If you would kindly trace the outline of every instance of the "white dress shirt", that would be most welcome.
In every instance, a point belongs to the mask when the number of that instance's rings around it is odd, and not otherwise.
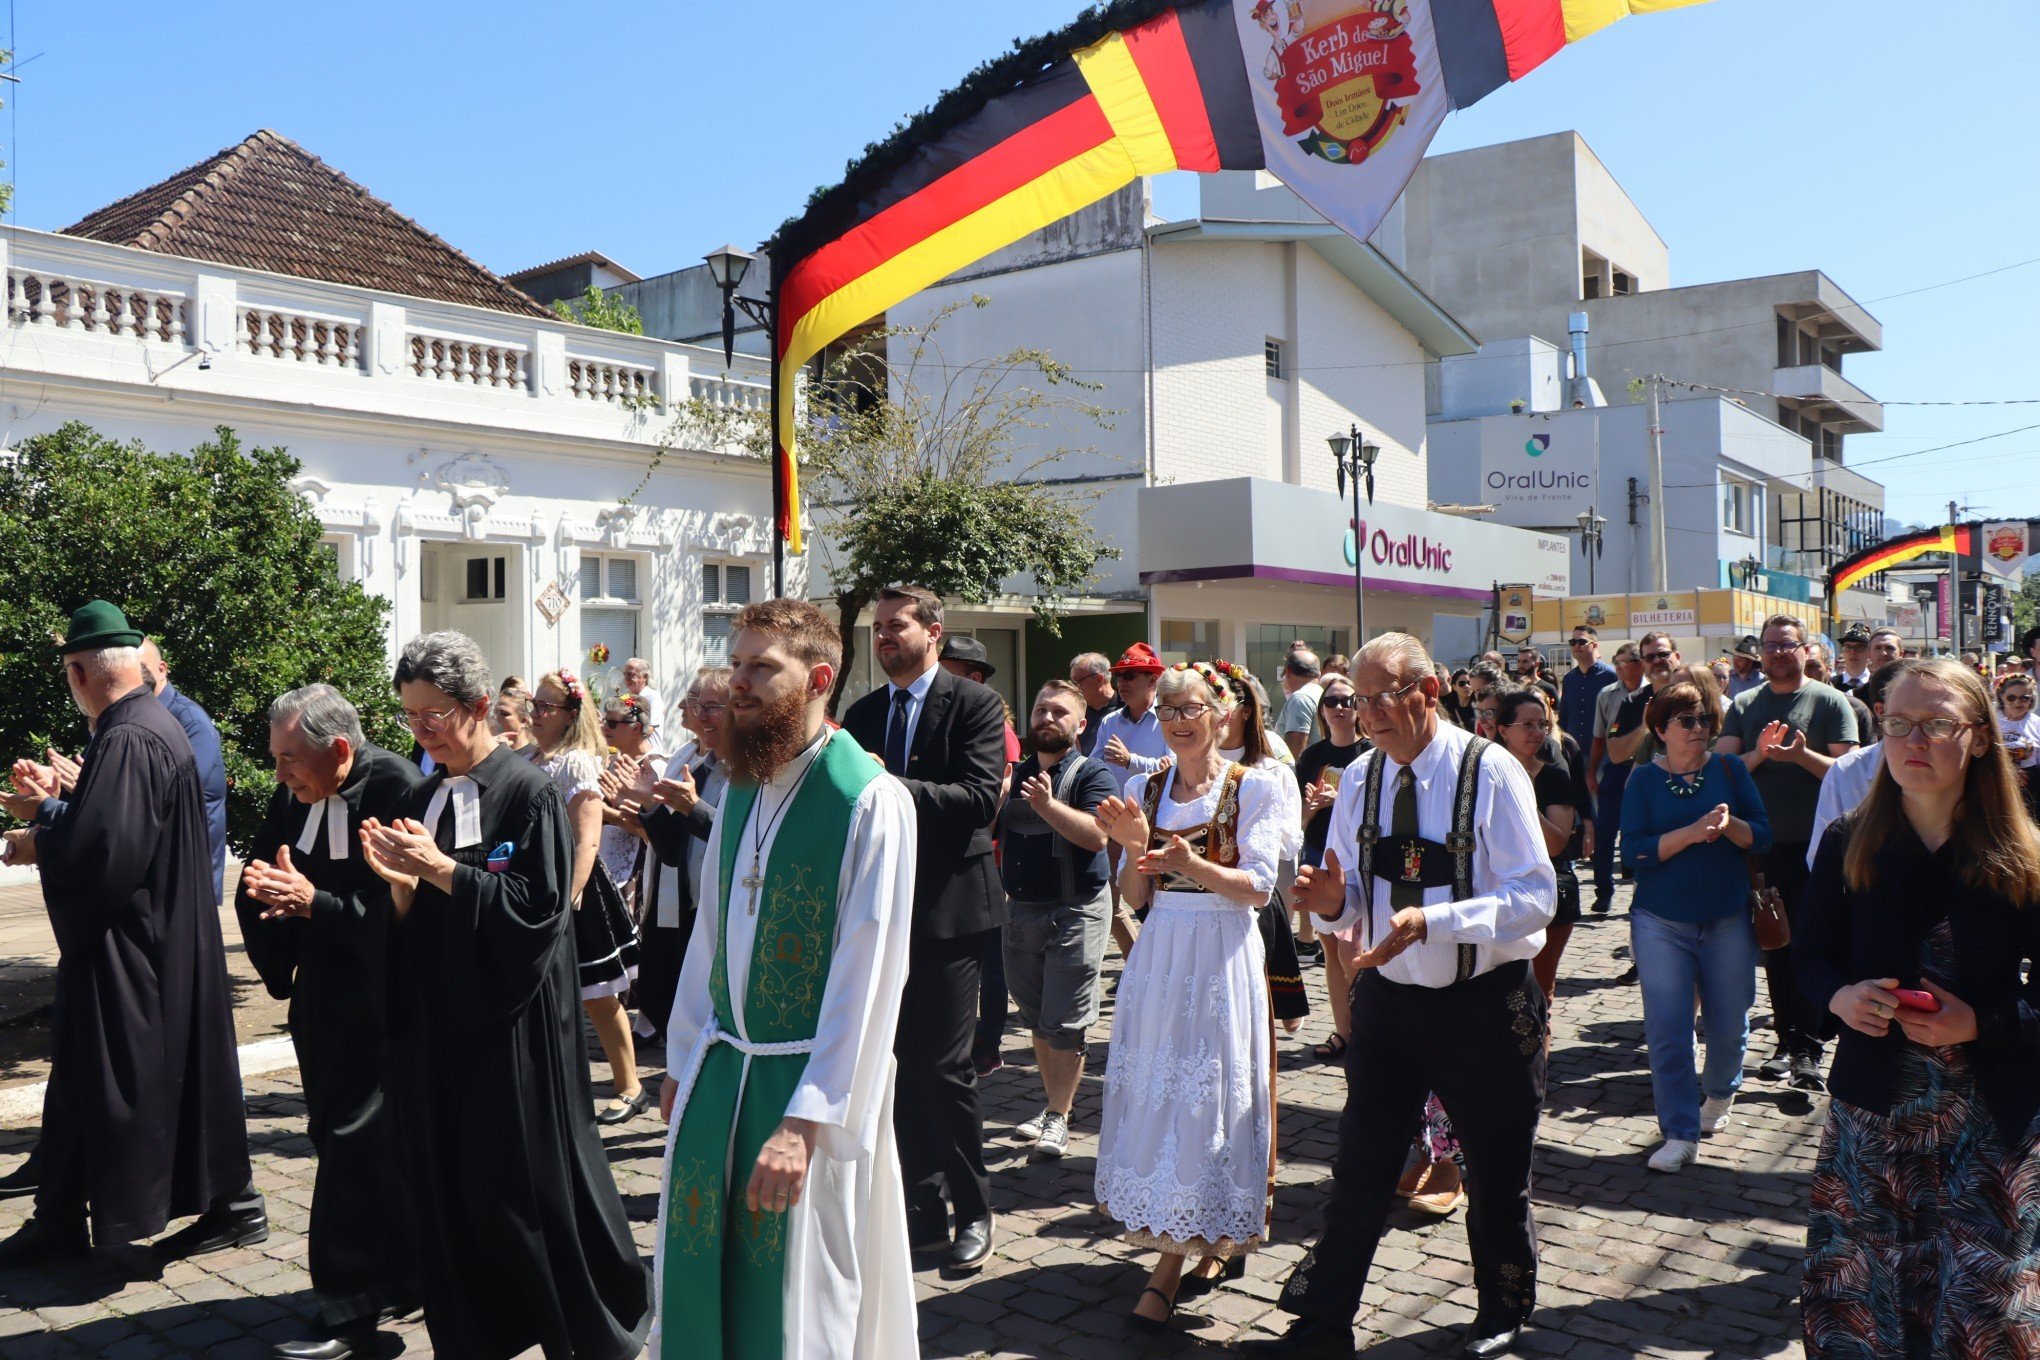
[[[1457,945],[1476,945],[1476,976],[1506,961],[1531,959],[1543,948],[1545,928],[1556,914],[1556,878],[1542,834],[1531,781],[1518,761],[1497,744],[1487,751],[1478,773],[1474,811],[1473,897],[1453,903],[1450,884],[1425,890],[1423,903],[1428,935],[1380,968],[1383,977],[1397,983],[1443,988],[1457,980]],[[1364,818],[1364,793],[1370,761],[1384,760],[1378,819],[1384,839],[1392,825],[1395,785],[1402,768],[1376,748],[1356,760],[1341,780],[1326,841],[1328,853],[1336,852],[1346,877],[1346,911],[1319,930],[1351,931],[1371,910],[1370,943],[1386,936],[1392,916],[1389,881],[1377,875],[1369,886],[1358,883],[1359,831]],[[1443,844],[1451,832],[1460,762],[1473,734],[1441,720],[1435,736],[1410,766],[1416,778],[1419,836]]]
[[[647,684],[643,690],[636,692],[635,696],[645,707],[647,720],[645,727],[648,738],[657,736],[663,723],[665,712],[665,702],[656,687]]]
[[[1104,763],[1115,779],[1121,796],[1125,796],[1128,784],[1135,776],[1152,773],[1159,769],[1169,752],[1156,707],[1152,705],[1136,720],[1124,708],[1107,714],[1100,725],[1092,755]],[[1104,759],[1105,746],[1116,735],[1131,754],[1128,765],[1122,766]]]
[[[897,703],[896,695],[904,690],[909,696],[906,713],[905,749],[912,752],[919,721],[933,677],[940,664],[936,660],[919,677],[903,687],[891,682],[887,687],[887,705],[884,732],[889,737],[891,727],[893,706]],[[882,761],[885,754],[883,745],[878,753]]]
[[[1860,746],[1835,759],[1821,781],[1812,833],[1807,852],[1807,864],[1811,867],[1826,829],[1831,823],[1859,806],[1868,795],[1881,769],[1882,741],[1866,746]]]

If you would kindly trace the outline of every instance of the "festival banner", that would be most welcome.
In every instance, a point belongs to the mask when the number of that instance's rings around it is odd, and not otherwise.
[[[2031,553],[2028,521],[1988,523],[1981,526],[1980,556],[1983,569],[1999,576],[2008,577],[2019,571]]]

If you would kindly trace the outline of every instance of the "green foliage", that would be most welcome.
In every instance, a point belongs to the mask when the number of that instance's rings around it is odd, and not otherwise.
[[[1054,634],[1066,599],[1089,582],[1099,561],[1120,556],[1093,529],[1088,515],[1095,493],[1042,481],[1041,471],[1083,449],[1058,443],[1044,455],[1019,456],[1018,443],[1048,443],[1067,430],[1108,426],[1112,413],[1087,400],[1097,389],[1043,351],[1020,348],[987,360],[952,365],[940,349],[936,333],[961,307],[983,308],[988,300],[977,297],[942,308],[924,327],[886,327],[835,357],[820,380],[808,384],[798,449],[813,548],[834,589],[845,658],[838,694],[856,654],[858,616],[887,584],[910,581],[973,605],[990,600],[1010,577],[1031,578],[1035,618]],[[668,444],[683,437],[696,447],[731,447],[766,458],[770,441],[768,416],[693,400],[680,408]]]
[[[2015,624],[2014,641],[2028,629],[2040,622],[2040,572],[2034,569],[2038,558],[2027,563],[2027,574],[2019,590],[2009,593],[2008,602]]]
[[[595,328],[636,335],[644,335],[640,313],[636,307],[612,297],[591,282],[577,303],[559,299],[552,304],[553,313],[562,320]]]
[[[268,755],[267,706],[284,690],[319,680],[336,686],[359,706],[371,741],[407,750],[390,684],[385,645],[388,603],[335,575],[316,516],[289,483],[301,466],[281,448],[244,449],[227,426],[185,457],[115,442],[76,422],[24,442],[13,464],[0,471],[0,656],[0,754],[40,757],[46,745],[76,753],[86,737],[83,719],[71,702],[52,644],[76,606],[94,597],[110,599],[156,640],[171,665],[171,682],[206,709],[220,729],[229,788],[229,842],[245,853],[274,785]]]

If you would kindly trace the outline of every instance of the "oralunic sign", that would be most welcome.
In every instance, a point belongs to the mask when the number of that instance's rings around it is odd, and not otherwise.
[[[1565,524],[1596,504],[1599,422],[1590,420],[1544,421],[1533,419],[1484,420],[1479,437],[1482,501],[1497,507],[1495,521],[1524,526]]]

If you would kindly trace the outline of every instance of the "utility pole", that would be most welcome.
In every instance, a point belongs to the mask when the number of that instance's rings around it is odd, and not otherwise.
[[[1964,649],[1964,633],[1961,583],[1959,573],[1959,554],[1950,553],[1946,569],[1948,585],[1947,595],[1952,621],[1949,631],[1952,654],[1959,656]],[[1957,502],[1951,500],[1948,504],[1948,518],[1946,522],[1951,527],[1957,524],[1960,511]]]
[[[1648,412],[1650,447],[1650,503],[1652,542],[1653,590],[1661,594],[1668,590],[1668,566],[1666,512],[1664,497],[1663,453],[1663,430],[1661,414],[1661,389],[1665,380],[1662,375],[1653,374],[1648,379]]]

